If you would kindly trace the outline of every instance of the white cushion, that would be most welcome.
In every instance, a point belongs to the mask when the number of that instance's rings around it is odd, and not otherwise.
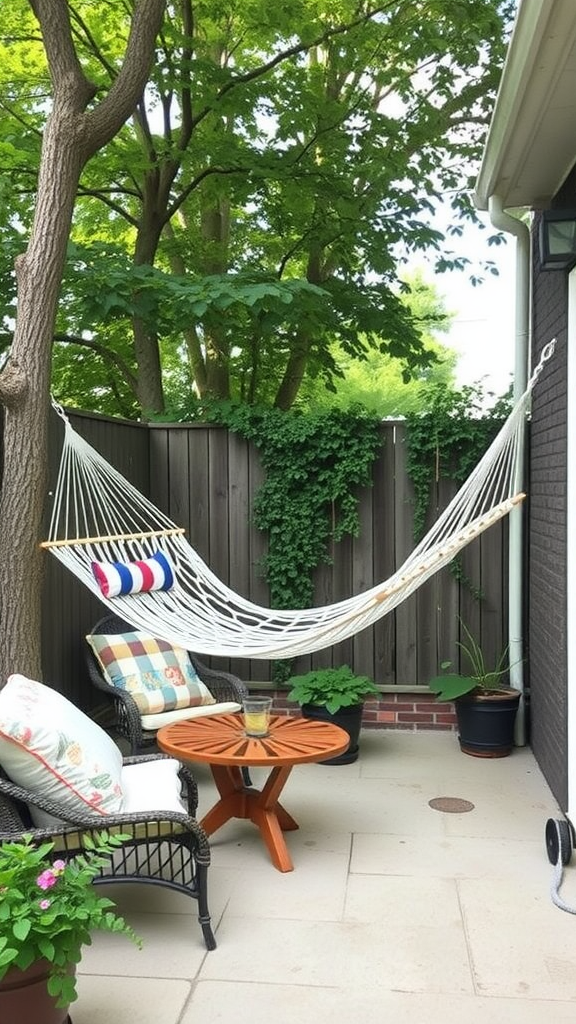
[[[48,686],[14,673],[0,691],[0,761],[8,776],[15,782],[37,794],[53,799],[70,812],[96,813],[104,816],[122,809],[123,799],[121,781],[122,753],[107,733],[62,695]],[[31,807],[32,818],[36,824],[42,824],[45,815]]]
[[[147,811],[172,811],[188,813],[186,805],[181,797],[181,783],[177,773],[180,767],[179,762],[173,759],[163,759],[132,765],[125,765],[122,770],[122,785],[124,796],[123,813],[137,813]]]
[[[208,715],[236,713],[241,710],[241,705],[236,702],[222,702],[209,705],[186,708],[155,714],[141,716],[141,723],[144,731],[155,731],[163,726],[186,720]]]

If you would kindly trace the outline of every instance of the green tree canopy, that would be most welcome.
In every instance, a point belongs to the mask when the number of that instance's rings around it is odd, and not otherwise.
[[[482,143],[504,53],[506,24],[514,4],[494,0],[355,2],[347,0],[282,0],[274,5],[255,0],[183,0],[165,17],[150,78],[130,120],[83,170],[74,213],[72,237],[56,327],[54,390],[65,401],[132,414],[161,412],[172,389],[290,408],[306,378],[334,381],[336,351],[345,360],[363,359],[372,348],[403,359],[405,372],[420,372],[431,360],[417,320],[399,298],[398,277],[402,259],[425,247],[437,250],[439,269],[462,264],[430,222],[436,203],[450,193],[455,217],[471,213],[467,196]],[[0,151],[4,157],[1,280],[7,339],[14,293],[11,257],[22,248],[32,217],[39,152],[49,106],[49,78],[40,37],[24,0],[16,0],[3,15],[4,61],[0,73]],[[86,0],[68,3],[79,59],[100,95],[117,79],[129,29],[129,9]]]
[[[425,282],[421,270],[403,279],[404,289],[402,299],[421,332],[422,342],[432,359],[430,365],[412,372],[408,380],[401,361],[389,354],[385,342],[379,347],[375,345],[367,348],[366,358],[360,360],[351,358],[339,347],[332,354],[336,370],[331,389],[327,389],[323,381],[306,378],[300,390],[297,403],[300,408],[319,410],[331,408],[349,409],[358,404],[382,417],[396,417],[418,412],[425,408],[429,399],[430,388],[441,385],[447,388],[454,387],[457,353],[439,342],[438,336],[448,331],[452,316],[446,310],[436,288]]]

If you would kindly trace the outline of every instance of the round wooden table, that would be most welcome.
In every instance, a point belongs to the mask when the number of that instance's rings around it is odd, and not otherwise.
[[[181,761],[201,761],[209,764],[220,798],[200,823],[209,836],[231,818],[249,819],[258,826],[275,867],[282,872],[293,871],[293,864],[282,832],[297,829],[299,825],[278,801],[294,764],[320,761],[340,755],[348,748],[350,740],[348,733],[331,723],[302,718],[272,716],[268,735],[263,738],[246,737],[241,713],[203,717],[163,727],[158,731],[157,742],[160,749]],[[272,767],[262,791],[243,785],[241,766]]]

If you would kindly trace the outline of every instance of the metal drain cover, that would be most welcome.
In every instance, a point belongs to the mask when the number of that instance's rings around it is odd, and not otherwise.
[[[447,813],[464,813],[474,810],[474,804],[467,800],[461,798],[449,797],[438,797],[429,801],[429,806],[433,809]]]

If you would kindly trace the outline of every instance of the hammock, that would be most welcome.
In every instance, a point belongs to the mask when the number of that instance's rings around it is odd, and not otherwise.
[[[43,545],[108,607],[138,629],[204,655],[266,659],[290,658],[315,651],[339,642],[369,626],[394,609],[476,537],[507,514],[524,499],[519,487],[522,470],[522,441],[532,388],[554,346],[550,341],[526,389],[486,453],[442,514],[394,575],[373,588],[335,604],[300,610],[276,610],[257,606],[228,588],[208,567],[184,537],[185,532],[134,487],[73,429],[61,407],[53,403],[66,428],[48,539]],[[167,555],[175,567],[175,584],[172,589],[109,598],[104,596],[92,570],[92,562],[127,562],[149,558],[159,551]]]

